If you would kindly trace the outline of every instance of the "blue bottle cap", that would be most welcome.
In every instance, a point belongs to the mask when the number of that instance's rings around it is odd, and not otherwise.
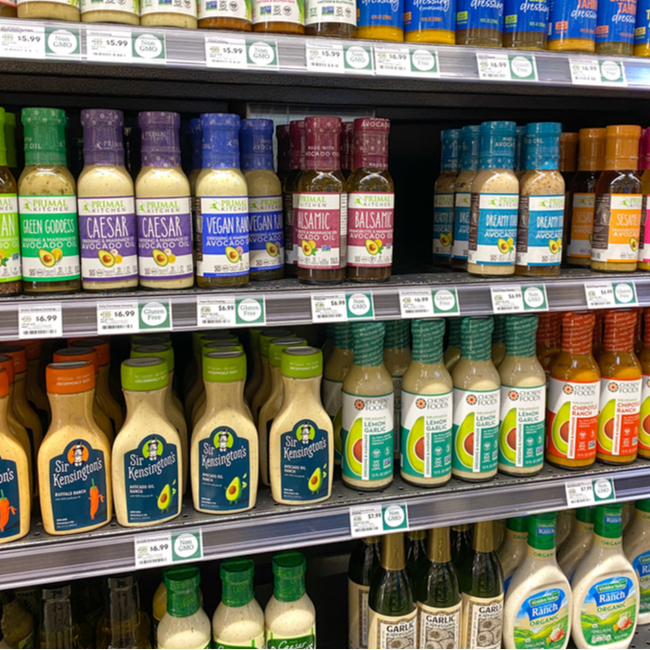
[[[449,129],[441,131],[441,171],[459,171],[460,167],[460,147],[461,129]]]
[[[515,147],[514,170],[519,171],[523,169],[526,161],[525,146],[526,126],[517,126],[515,133]]]
[[[461,159],[460,171],[476,171],[478,168],[480,149],[480,125],[472,125],[470,126],[465,126],[462,130]]]
[[[201,114],[201,125],[203,137],[203,168],[239,168],[239,133],[241,120],[238,115],[218,113]]]
[[[513,169],[515,142],[515,135],[516,123],[508,121],[493,121],[481,123],[480,142],[480,169]]]
[[[534,169],[547,170],[558,169],[559,161],[559,139],[562,132],[562,123],[543,122],[541,123],[531,123],[527,125],[526,148],[526,169],[530,170]]]
[[[200,118],[194,118],[190,120],[190,131],[192,138],[192,157],[193,169],[202,169],[203,150],[202,131]]]
[[[258,169],[269,170],[273,170],[273,147],[272,140],[274,124],[272,120],[266,119],[244,119],[241,124],[240,136],[241,166],[241,170],[254,170]]]

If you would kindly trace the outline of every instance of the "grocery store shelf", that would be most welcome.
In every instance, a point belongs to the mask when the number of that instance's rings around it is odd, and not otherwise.
[[[134,537],[153,531],[202,531],[204,560],[224,558],[242,554],[242,549],[251,554],[343,541],[351,538],[349,518],[350,507],[378,503],[408,503],[409,529],[419,529],[507,517],[566,508],[565,483],[586,478],[608,477],[613,479],[618,500],[631,500],[650,496],[650,462],[638,460],[633,466],[614,468],[597,464],[588,470],[573,472],[547,467],[535,478],[517,479],[500,475],[488,484],[472,484],[453,480],[443,488],[428,490],[413,487],[396,478],[391,486],[379,492],[365,493],[345,488],[337,476],[331,500],[318,504],[295,507],[278,505],[273,502],[267,488],[260,490],[256,507],[247,513],[214,517],[196,513],[187,502],[180,517],[166,525],[145,529],[124,529],[115,523],[86,534],[55,538],[44,533],[40,523],[35,521],[29,536],[0,549],[0,589],[47,582],[134,570]]]

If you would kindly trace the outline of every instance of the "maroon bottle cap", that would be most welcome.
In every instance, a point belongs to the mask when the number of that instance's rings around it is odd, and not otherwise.
[[[350,170],[353,168],[353,154],[354,132],[354,122],[344,122],[341,137],[341,169]]]
[[[305,167],[307,169],[331,171],[340,169],[340,136],[342,128],[342,121],[340,117],[309,117],[305,119],[306,146]]]
[[[390,120],[379,118],[359,118],[354,121],[354,169],[365,167],[380,169],[388,169],[388,138],[390,130]]]
[[[277,166],[278,172],[285,172],[291,169],[291,149],[290,126],[289,124],[285,124],[276,126],[277,152]]]
[[[303,120],[293,121],[290,124],[291,148],[291,169],[305,169],[305,151],[306,147],[305,140],[305,124]]]
[[[650,127],[643,130],[639,143],[639,171],[646,169],[650,169]]]

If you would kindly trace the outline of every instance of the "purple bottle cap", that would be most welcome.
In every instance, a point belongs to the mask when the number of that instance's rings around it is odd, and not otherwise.
[[[122,111],[109,109],[86,109],[81,111],[81,122],[83,129],[83,149],[85,165],[111,165],[124,166],[123,129],[124,120]]]
[[[219,113],[201,114],[201,123],[203,134],[203,168],[239,168],[239,133],[241,120],[238,115]]]
[[[179,134],[180,124],[180,114],[172,112],[161,112],[150,111],[139,113],[138,121],[142,132],[142,166],[163,167],[179,167],[181,163]]]
[[[272,141],[273,131],[273,121],[268,119],[244,119],[241,124],[240,136],[241,166],[241,170],[273,170],[273,145]]]
[[[192,155],[193,169],[202,169],[203,165],[202,163],[203,159],[203,146],[201,122],[200,118],[192,118],[190,122],[189,126],[192,137]]]

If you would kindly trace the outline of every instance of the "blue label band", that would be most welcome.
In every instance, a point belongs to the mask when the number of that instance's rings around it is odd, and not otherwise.
[[[548,30],[548,23],[550,10],[548,0],[506,0],[505,5],[504,33],[527,32],[546,33]]]
[[[404,21],[404,0],[358,0],[357,7],[357,27],[387,26],[399,29],[403,29]]]
[[[428,30],[448,31],[453,32],[455,28],[455,24],[456,4],[455,0],[406,0],[404,19],[405,32]]]
[[[635,25],[636,19],[636,0],[598,0],[596,39],[597,43],[620,42],[632,44],[634,40]]]
[[[504,5],[502,0],[458,0],[458,9],[456,17],[456,30],[475,29],[479,28],[503,31],[504,9]]]
[[[594,40],[596,31],[598,0],[550,0],[549,40],[568,39],[581,39]]]

